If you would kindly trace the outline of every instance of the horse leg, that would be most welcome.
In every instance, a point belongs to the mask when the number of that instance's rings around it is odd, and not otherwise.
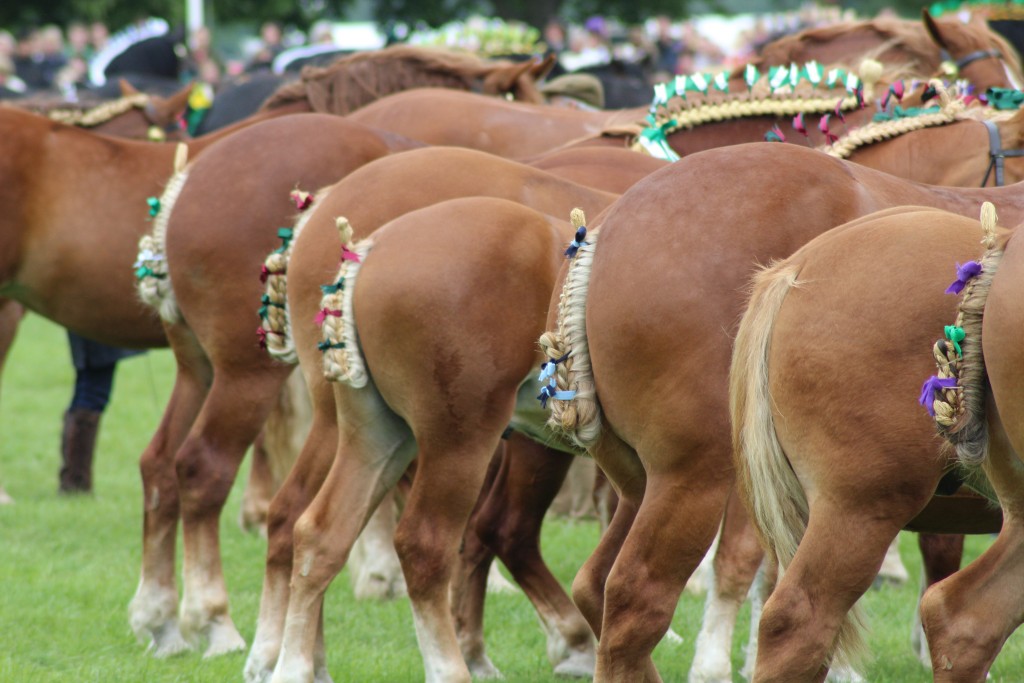
[[[246,647],[230,617],[219,551],[219,524],[220,514],[246,450],[256,438],[290,368],[269,365],[255,373],[235,375],[230,370],[215,371],[213,385],[193,428],[174,459],[181,499],[184,558],[183,568],[184,586],[180,612],[183,634],[190,639],[204,638],[209,642],[204,656],[211,657]]]
[[[316,677],[323,680],[327,672],[318,670],[317,652],[321,629],[316,615],[320,613],[326,589],[345,564],[357,536],[384,495],[396,484],[414,455],[412,440],[407,427],[387,408],[373,389],[350,390],[337,387],[334,398],[340,398],[337,414],[338,438],[335,458],[319,491],[294,524],[292,534],[294,546],[290,584],[280,589],[290,591],[279,657],[271,679],[272,683],[308,683]],[[279,499],[296,491],[295,477],[276,495],[270,518],[276,526]],[[311,453],[308,443],[300,459]],[[268,553],[268,582],[270,578],[270,557]],[[277,527],[270,538],[277,540]]]
[[[1003,510],[1003,526],[995,542],[975,561],[930,588],[921,599],[921,617],[931,653],[933,676],[936,683],[984,681],[991,665],[1006,639],[1024,619],[1024,574],[1020,571],[1024,563],[1024,467],[994,415],[989,418],[990,447],[983,468],[997,494]],[[996,412],[989,401],[989,413]]]
[[[728,502],[717,549],[714,556],[713,584],[707,596],[701,629],[696,641],[695,656],[689,675],[689,683],[730,683],[732,679],[731,657],[733,634],[739,610],[748,593],[764,557],[756,532],[739,498],[734,491]]]
[[[478,511],[467,533],[467,538],[474,532],[482,537],[482,542],[496,552],[536,609],[548,638],[547,655],[557,675],[591,677],[594,669],[594,638],[590,628],[547,567],[541,555],[539,541],[544,515],[557,494],[576,456],[551,450],[515,433],[510,440],[498,473],[485,501]],[[477,572],[486,575],[486,566]]]
[[[918,607],[915,611],[911,631],[911,642],[914,652],[925,667],[931,669],[931,658],[926,637],[921,623],[920,612],[921,599],[928,588],[958,571],[961,565],[964,543],[964,535],[918,533],[918,543],[922,558],[922,578],[918,602]]]
[[[393,541],[398,517],[396,490],[392,490],[386,494],[356,540],[349,558],[350,573],[355,597],[360,600],[376,599],[385,600],[406,594],[406,590],[400,564],[395,550]]]
[[[899,553],[898,537],[893,540],[888,549],[875,583],[879,584],[887,582],[895,586],[901,586],[909,580],[909,575]]]
[[[309,384],[313,402],[313,418],[310,430],[296,463],[272,500],[268,509],[268,545],[264,580],[256,631],[251,649],[244,668],[244,680],[248,683],[264,683],[270,679],[280,652],[290,591],[289,584],[292,571],[294,547],[293,530],[295,523],[324,483],[338,447],[338,428],[333,391],[330,384],[318,374]]]
[[[853,506],[838,501],[824,500],[811,502],[808,526],[792,562],[782,575],[775,590],[764,606],[759,629],[758,648],[754,683],[812,681],[822,681],[827,674],[833,649],[848,612],[874,581],[887,549],[901,527],[900,516],[884,510],[863,510],[863,503]]]
[[[150,650],[158,657],[170,656],[189,648],[179,630],[177,606],[178,598],[175,575],[176,536],[179,513],[179,495],[174,469],[174,455],[193,423],[207,393],[212,371],[206,358],[190,333],[179,327],[168,326],[167,330],[177,365],[175,383],[160,424],[140,459],[144,506],[144,517],[141,576],[137,590],[129,606],[130,622],[133,631],[139,639],[151,638]]]
[[[646,482],[646,474],[635,451],[609,429],[605,428],[591,453],[600,471],[604,472],[610,487],[613,482],[619,489],[613,513],[595,549],[579,570],[572,584],[572,599],[600,641],[603,624],[606,582],[634,521],[642,499]]]
[[[263,433],[261,432],[253,444],[251,458],[250,472],[243,495],[239,519],[239,523],[244,532],[258,531],[266,536],[266,521],[269,504],[275,489]]]
[[[25,312],[21,304],[11,299],[0,298],[0,374],[14,340],[18,325]],[[13,500],[0,485],[0,505],[13,503]]]
[[[635,519],[607,581],[603,624],[598,649],[596,680],[661,680],[650,654],[669,628],[679,598],[687,579],[702,559],[717,532],[732,483],[731,469],[725,466],[713,476],[707,476],[704,458],[686,458],[682,467],[672,470],[649,469],[645,493]],[[706,450],[703,455],[723,463],[728,462],[728,453],[716,454]],[[645,463],[665,461],[642,452]],[[705,476],[697,476],[698,467]]]

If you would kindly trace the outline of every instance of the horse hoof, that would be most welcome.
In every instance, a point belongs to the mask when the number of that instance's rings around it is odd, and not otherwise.
[[[471,662],[467,661],[467,667],[473,679],[502,679],[503,675],[485,654]]]
[[[243,671],[243,679],[244,683],[269,683],[273,672],[272,666],[268,667],[262,664],[254,663],[251,658],[247,661]]]
[[[317,670],[315,674],[313,683],[333,683],[333,680],[325,667],[322,667]]]
[[[152,639],[148,650],[153,657],[160,659],[172,657],[190,651],[192,648],[182,636],[176,622],[169,622],[151,630]]]
[[[245,641],[238,632],[229,617],[225,617],[223,621],[219,619],[211,622],[207,628],[208,646],[203,656],[205,660],[211,658],[234,652],[244,651],[246,647]]]
[[[575,651],[570,653],[568,657],[557,665],[554,669],[554,673],[558,676],[577,678],[592,678],[594,675],[596,664],[594,653],[589,651],[585,652]]]
[[[683,637],[671,628],[669,628],[663,638],[662,642],[676,646],[681,645],[684,641]]]

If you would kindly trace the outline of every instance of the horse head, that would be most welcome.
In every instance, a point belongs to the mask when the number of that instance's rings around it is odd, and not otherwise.
[[[951,63],[946,77],[968,79],[980,92],[992,87],[1015,87],[1024,82],[1019,57],[1007,41],[990,29],[984,17],[974,14],[966,23],[956,16],[933,18],[926,8],[922,13],[922,20],[931,39],[942,51],[945,62]]]
[[[186,110],[192,90],[192,84],[188,84],[169,96],[163,97],[153,94],[149,94],[141,111],[150,125],[146,137],[154,141],[173,141],[182,140],[185,136],[177,123]],[[143,94],[125,79],[119,79],[119,86],[123,97],[127,98]]]
[[[550,54],[542,59],[536,57],[521,63],[499,62],[482,65],[479,75],[482,79],[481,91],[487,95],[510,96],[517,101],[534,104],[545,104],[545,99],[537,85],[553,68],[556,58],[554,54]]]

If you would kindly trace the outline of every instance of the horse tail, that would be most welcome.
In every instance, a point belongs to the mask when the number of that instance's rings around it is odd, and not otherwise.
[[[353,236],[352,227],[345,217],[337,217],[336,223],[342,243],[342,255],[338,273],[333,284],[321,286],[324,292],[318,321],[322,323],[322,340],[318,346],[323,353],[323,369],[325,377],[330,381],[345,383],[355,388],[361,388],[367,385],[368,375],[359,344],[353,309],[353,296],[356,279],[362,263],[372,246],[372,240],[367,238],[353,245],[352,240]]]
[[[571,215],[572,226],[577,228],[577,238],[570,249],[576,247],[562,289],[558,309],[556,330],[543,333],[539,340],[542,351],[554,366],[554,392],[549,394],[552,407],[548,425],[555,430],[562,432],[574,442],[585,449],[594,444],[600,434],[601,422],[601,410],[596,393],[586,331],[585,319],[587,295],[597,235],[592,233],[585,243],[580,235],[587,236],[583,211],[575,208]]]
[[[979,262],[980,272],[965,284],[956,321],[952,329],[960,328],[963,333],[959,354],[951,337],[937,341],[933,351],[938,369],[937,376],[940,380],[954,378],[957,386],[935,391],[932,406],[938,431],[954,448],[961,465],[972,467],[980,465],[986,459],[988,448],[988,434],[985,410],[987,380],[982,344],[982,322],[991,282],[997,271],[1005,248],[1006,234],[997,235],[997,216],[993,204],[985,202],[981,211],[981,223],[985,235],[982,241],[987,250]]]
[[[135,270],[137,291],[142,301],[158,312],[159,316],[168,323],[176,323],[180,316],[168,270],[166,258],[166,237],[167,225],[174,206],[188,178],[189,169],[185,168],[175,172],[168,182],[160,198],[149,197],[150,210],[153,226],[151,232],[140,239]]]
[[[292,229],[283,228],[279,231],[283,244],[268,255],[261,270],[261,278],[265,284],[265,291],[262,297],[260,311],[261,325],[259,335],[265,344],[270,356],[285,363],[294,364],[298,362],[292,334],[290,314],[287,304],[287,269],[295,242],[313,214],[314,199],[308,203],[303,202],[299,210],[301,212]]]
[[[753,292],[746,312],[741,321],[734,346],[730,380],[730,405],[733,444],[739,485],[747,502],[751,517],[769,557],[776,557],[780,576],[792,561],[808,524],[809,507],[806,495],[789,462],[777,435],[772,410],[773,400],[770,394],[768,361],[775,322],[789,291],[797,285],[799,265],[787,260],[755,276]],[[840,626],[836,641],[835,658],[848,663],[862,647],[859,618],[855,608]]]

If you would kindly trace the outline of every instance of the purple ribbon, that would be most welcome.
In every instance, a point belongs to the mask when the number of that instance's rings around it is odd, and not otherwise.
[[[956,378],[939,378],[933,375],[923,383],[919,403],[924,406],[930,416],[935,417],[933,405],[934,401],[934,393],[957,387],[957,382]]]
[[[944,291],[949,294],[959,294],[970,280],[976,277],[981,273],[982,267],[980,263],[976,261],[969,261],[961,265],[957,262],[957,279]]]

